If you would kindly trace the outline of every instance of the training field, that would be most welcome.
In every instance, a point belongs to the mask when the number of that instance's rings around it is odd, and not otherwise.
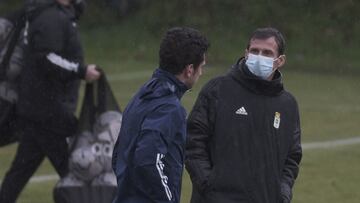
[[[286,66],[283,72],[284,76],[285,87],[295,95],[298,100],[301,112],[302,129],[303,133],[302,141],[305,147],[300,173],[294,189],[294,203],[356,203],[360,202],[360,145],[359,141],[360,133],[360,76],[342,75],[327,75],[305,72],[293,72],[290,67]],[[156,62],[112,61],[102,62],[103,66],[109,78],[111,85],[120,105],[123,109],[131,97],[141,84],[148,79],[156,66]],[[36,174],[37,178],[28,184],[19,199],[18,203],[47,203],[52,202],[52,190],[56,180],[54,171],[46,160]],[[211,78],[219,74],[225,73],[231,63],[219,65],[210,64],[200,81],[193,90],[184,96],[183,103],[189,112],[202,85]],[[2,179],[14,156],[16,144],[0,148],[0,179]],[[185,172],[183,179],[182,202],[185,203],[189,202],[191,191],[191,184],[188,176]]]

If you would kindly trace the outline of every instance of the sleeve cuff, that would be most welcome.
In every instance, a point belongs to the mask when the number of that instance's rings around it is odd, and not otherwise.
[[[86,72],[87,70],[87,66],[83,64],[81,65],[80,66],[78,70],[78,77],[81,79],[85,79]]]
[[[281,190],[282,202],[285,203],[289,203],[291,201],[292,197],[292,191],[289,185],[285,183],[282,183],[281,186]]]

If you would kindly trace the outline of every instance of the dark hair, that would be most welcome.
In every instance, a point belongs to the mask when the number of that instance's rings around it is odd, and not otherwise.
[[[209,47],[210,45],[207,39],[197,30],[191,28],[183,27],[176,27],[168,30],[162,40],[160,47],[159,56],[160,60],[159,62],[160,68],[165,70],[175,75],[180,73],[184,70],[187,65],[192,64],[194,65],[194,68],[197,68],[204,59],[204,55]]]
[[[279,55],[280,55],[284,54],[285,50],[285,40],[282,34],[276,29],[271,27],[267,27],[265,28],[259,28],[254,31],[251,36],[248,42],[247,49],[249,49],[251,41],[251,40],[256,39],[267,39],[273,37],[274,37],[278,47],[278,51]]]

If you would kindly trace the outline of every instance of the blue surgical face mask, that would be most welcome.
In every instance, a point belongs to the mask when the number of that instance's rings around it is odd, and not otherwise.
[[[249,70],[255,75],[265,80],[268,79],[273,72],[273,63],[276,59],[269,57],[262,56],[260,55],[256,55],[249,53],[246,62],[246,64]]]

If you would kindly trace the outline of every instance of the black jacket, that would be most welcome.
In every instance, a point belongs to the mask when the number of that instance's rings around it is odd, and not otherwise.
[[[18,108],[18,114],[22,117],[40,123],[44,126],[57,132],[66,134],[70,134],[74,132],[76,125],[76,119],[73,114],[76,108],[80,79],[84,78],[86,70],[83,60],[83,53],[78,34],[75,16],[71,7],[65,7],[57,3],[52,3],[33,19],[31,19],[28,27],[25,31],[26,37],[24,41],[26,48],[26,65],[22,72],[20,86]]]
[[[292,194],[291,190],[298,173],[302,152],[300,141],[300,127],[298,107],[295,98],[289,93],[283,89],[280,72],[276,72],[273,81],[262,80],[249,72],[243,60],[237,63],[227,75],[215,78],[204,86],[188,119],[188,137],[186,150],[186,167],[191,177],[193,184],[192,203],[269,203],[290,202]]]

